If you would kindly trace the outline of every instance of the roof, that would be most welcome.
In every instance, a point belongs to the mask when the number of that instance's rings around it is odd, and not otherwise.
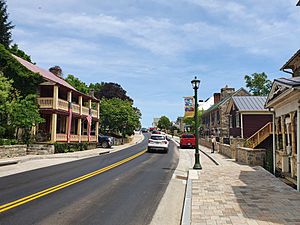
[[[299,1],[296,6],[300,6],[300,0]]]
[[[216,109],[224,103],[228,101],[231,97],[236,95],[239,92],[243,90],[249,94],[250,96],[250,93],[243,88],[240,88],[240,89],[236,91],[232,94],[226,97],[219,102],[213,105],[208,109],[205,111],[204,111],[203,115],[208,113]]]
[[[52,81],[61,85],[68,88],[69,89],[76,91],[76,89],[63,79],[55,75],[49,71],[47,70],[45,70],[21,58],[14,55],[13,55],[18,61],[20,63],[24,66],[29,70],[35,73],[39,73],[41,76],[47,80]]]
[[[276,81],[280,83],[290,87],[292,88],[296,87],[300,87],[300,77],[292,77],[290,78],[283,78],[275,79],[274,82]]]
[[[289,65],[295,58],[299,56],[300,58],[300,48],[286,63],[282,66],[280,70],[284,71],[282,70],[286,69],[292,69]]]
[[[61,78],[49,71],[41,68],[21,58],[17,56],[13,55],[13,56],[15,59],[29,70],[35,73],[39,73],[43,78],[49,81],[51,81],[61,85],[69,89],[89,98],[89,99],[93,99],[99,101],[99,100],[92,96],[87,95],[77,90],[71,85],[62,78]]]
[[[240,111],[268,111],[268,110],[264,108],[265,103],[267,98],[267,96],[233,96],[232,99],[235,105],[238,109]]]

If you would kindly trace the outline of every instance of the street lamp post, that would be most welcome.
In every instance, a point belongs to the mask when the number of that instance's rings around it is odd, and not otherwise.
[[[191,81],[194,91],[195,110],[194,116],[195,128],[196,143],[195,144],[195,163],[193,169],[197,170],[201,170],[202,168],[201,164],[200,163],[199,147],[198,142],[199,137],[198,130],[198,106],[197,91],[199,87],[200,83],[200,79],[199,81],[196,76],[195,76],[194,80]]]

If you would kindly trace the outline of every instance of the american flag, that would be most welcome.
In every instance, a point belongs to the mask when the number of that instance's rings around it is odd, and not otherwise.
[[[91,109],[89,113],[90,114],[86,117],[88,124],[88,140],[90,143],[90,138],[91,134],[90,136],[91,130],[92,118],[91,113]]]
[[[73,103],[69,102],[68,107],[69,116],[68,123],[68,128],[67,137],[67,141],[69,144],[71,137],[70,139],[71,135],[71,131],[72,119],[72,104]]]

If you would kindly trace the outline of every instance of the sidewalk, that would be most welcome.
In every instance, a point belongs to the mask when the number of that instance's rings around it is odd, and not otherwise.
[[[245,224],[252,225],[275,224],[300,224],[300,193],[285,184],[261,167],[253,167],[239,164],[217,153],[211,154],[209,149],[202,146],[199,148],[215,159],[220,165],[215,165],[209,158],[202,153],[201,156],[201,164],[203,169],[199,171],[190,170],[189,179],[191,186],[191,216],[189,219],[192,225],[225,224],[234,224],[241,225]],[[187,150],[192,159],[194,155],[194,151]]]
[[[11,175],[23,172],[40,168],[68,162],[82,159],[90,157],[99,156],[99,154],[112,153],[127,148],[140,142],[144,139],[143,135],[137,132],[134,136],[133,140],[129,143],[122,145],[118,146],[114,146],[108,149],[98,148],[90,150],[80,151],[68,153],[61,153],[45,155],[29,155],[21,157],[10,158],[0,159],[0,177]],[[11,165],[7,165],[10,163],[15,163]]]

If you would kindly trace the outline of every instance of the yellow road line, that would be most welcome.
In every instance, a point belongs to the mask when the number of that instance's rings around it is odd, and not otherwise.
[[[24,204],[31,201],[62,189],[72,185],[90,178],[112,169],[125,163],[131,160],[140,156],[146,152],[146,150],[144,150],[140,152],[128,158],[127,158],[115,163],[108,166],[92,172],[87,174],[71,180],[52,187],[46,189],[30,195],[11,202],[5,204],[0,206],[0,213],[16,207]]]

